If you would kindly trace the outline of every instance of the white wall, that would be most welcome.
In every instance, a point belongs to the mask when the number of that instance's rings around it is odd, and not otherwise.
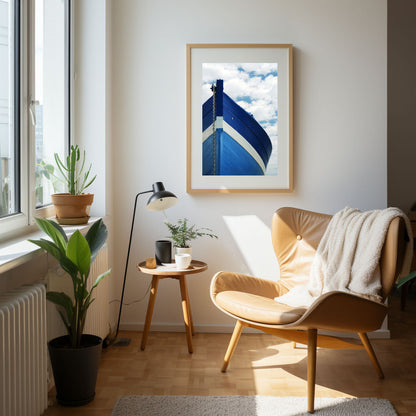
[[[94,216],[104,216],[110,214],[112,202],[111,194],[112,184],[111,142],[111,88],[110,84],[111,70],[108,60],[111,55],[110,43],[107,38],[111,33],[109,14],[111,9],[109,1],[95,0],[79,1],[74,1],[74,26],[73,30],[74,50],[74,77],[73,82],[74,94],[72,143],[80,145],[81,149],[86,149],[87,163],[94,164],[90,174],[98,174],[96,179],[88,191],[94,193],[94,200],[90,214]]]
[[[73,28],[74,55],[73,60],[74,77],[73,82],[73,102],[72,142],[80,145],[81,149],[85,149],[87,153],[87,163],[92,163],[92,174],[98,174],[96,179],[88,191],[94,193],[94,201],[89,215],[104,217],[109,232],[107,242],[108,248],[109,264],[113,265],[113,214],[114,201],[113,196],[113,164],[111,128],[112,115],[111,100],[111,0],[75,0],[73,4],[74,21]],[[117,292],[117,280],[115,274],[109,278],[113,292]]]
[[[387,12],[386,1],[374,0],[210,0],[115,0],[112,4],[112,125],[114,168],[114,224],[115,260],[113,278],[121,285],[135,194],[150,188],[153,182],[160,180],[181,199],[167,214],[171,220],[186,217],[201,226],[210,227],[219,234],[220,240],[201,239],[194,244],[194,257],[209,263],[209,271],[187,278],[196,330],[222,330],[233,322],[214,308],[209,298],[209,285],[212,275],[219,270],[231,270],[277,278],[277,265],[271,250],[268,229],[273,212],[279,207],[288,205],[329,213],[333,213],[347,205],[364,209],[382,208],[386,206],[387,190],[386,143],[386,32]],[[293,43],[294,52],[294,193],[288,194],[186,195],[186,163],[185,52],[187,43],[234,43]],[[143,297],[151,280],[136,271],[135,263],[154,254],[154,241],[167,235],[162,214],[145,211],[146,197],[140,197],[126,290],[126,301],[130,302]],[[183,328],[178,282],[169,280],[160,283],[153,319],[153,329]],[[147,297],[142,301],[123,308],[122,321],[124,328],[140,328],[145,319]],[[259,231],[253,236],[252,228]]]

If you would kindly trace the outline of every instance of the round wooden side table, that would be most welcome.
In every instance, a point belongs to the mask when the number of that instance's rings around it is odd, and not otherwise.
[[[192,335],[194,335],[194,330],[189,297],[186,281],[186,275],[195,274],[204,271],[208,268],[207,264],[201,261],[193,260],[187,269],[180,270],[175,267],[165,266],[157,266],[155,269],[145,268],[145,260],[137,265],[138,270],[146,274],[152,275],[152,285],[147,310],[144,329],[143,331],[141,345],[141,350],[145,349],[152,318],[159,280],[166,278],[171,278],[179,280],[182,302],[182,306],[189,353],[193,353],[192,339]]]

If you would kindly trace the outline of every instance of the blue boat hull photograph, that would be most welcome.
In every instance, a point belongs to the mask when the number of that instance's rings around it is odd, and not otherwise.
[[[212,96],[202,104],[202,130],[203,134],[202,159],[202,175],[265,175],[272,151],[272,143],[267,133],[251,114],[246,111],[224,92],[224,84],[222,79],[217,79],[216,83],[212,85]]]

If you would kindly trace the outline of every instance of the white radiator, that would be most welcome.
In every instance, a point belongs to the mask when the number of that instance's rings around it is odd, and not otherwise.
[[[40,416],[47,407],[47,350],[46,327],[46,305],[45,286],[40,284],[25,286],[0,295],[0,416]]]
[[[111,274],[101,280],[98,286],[94,290],[92,298],[96,298],[88,310],[84,329],[84,333],[96,335],[100,337],[104,340],[110,331],[109,322],[109,281],[112,277]],[[89,291],[98,276],[108,270],[108,250],[106,244],[99,252],[91,266],[88,287]]]

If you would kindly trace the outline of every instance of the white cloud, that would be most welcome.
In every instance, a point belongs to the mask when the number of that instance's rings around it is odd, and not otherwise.
[[[275,108],[266,100],[261,99],[257,99],[250,102],[240,100],[236,102],[249,113],[253,115],[256,120],[260,123],[265,123],[269,124],[274,123],[277,117],[277,113]]]
[[[246,63],[242,64],[234,63],[208,63],[203,65],[203,75],[202,98],[204,103],[211,95],[211,86],[218,79],[224,79],[224,90],[227,94],[241,105],[242,99],[248,97],[252,102],[252,110],[245,109],[250,112],[256,117],[255,113],[263,117],[276,117],[277,113],[277,64],[267,63]],[[264,107],[262,111],[259,107],[260,105]]]
[[[277,68],[277,64],[275,63],[242,63],[244,64],[240,64],[241,68],[245,71],[254,73],[258,75],[266,75],[273,72],[276,72]]]

